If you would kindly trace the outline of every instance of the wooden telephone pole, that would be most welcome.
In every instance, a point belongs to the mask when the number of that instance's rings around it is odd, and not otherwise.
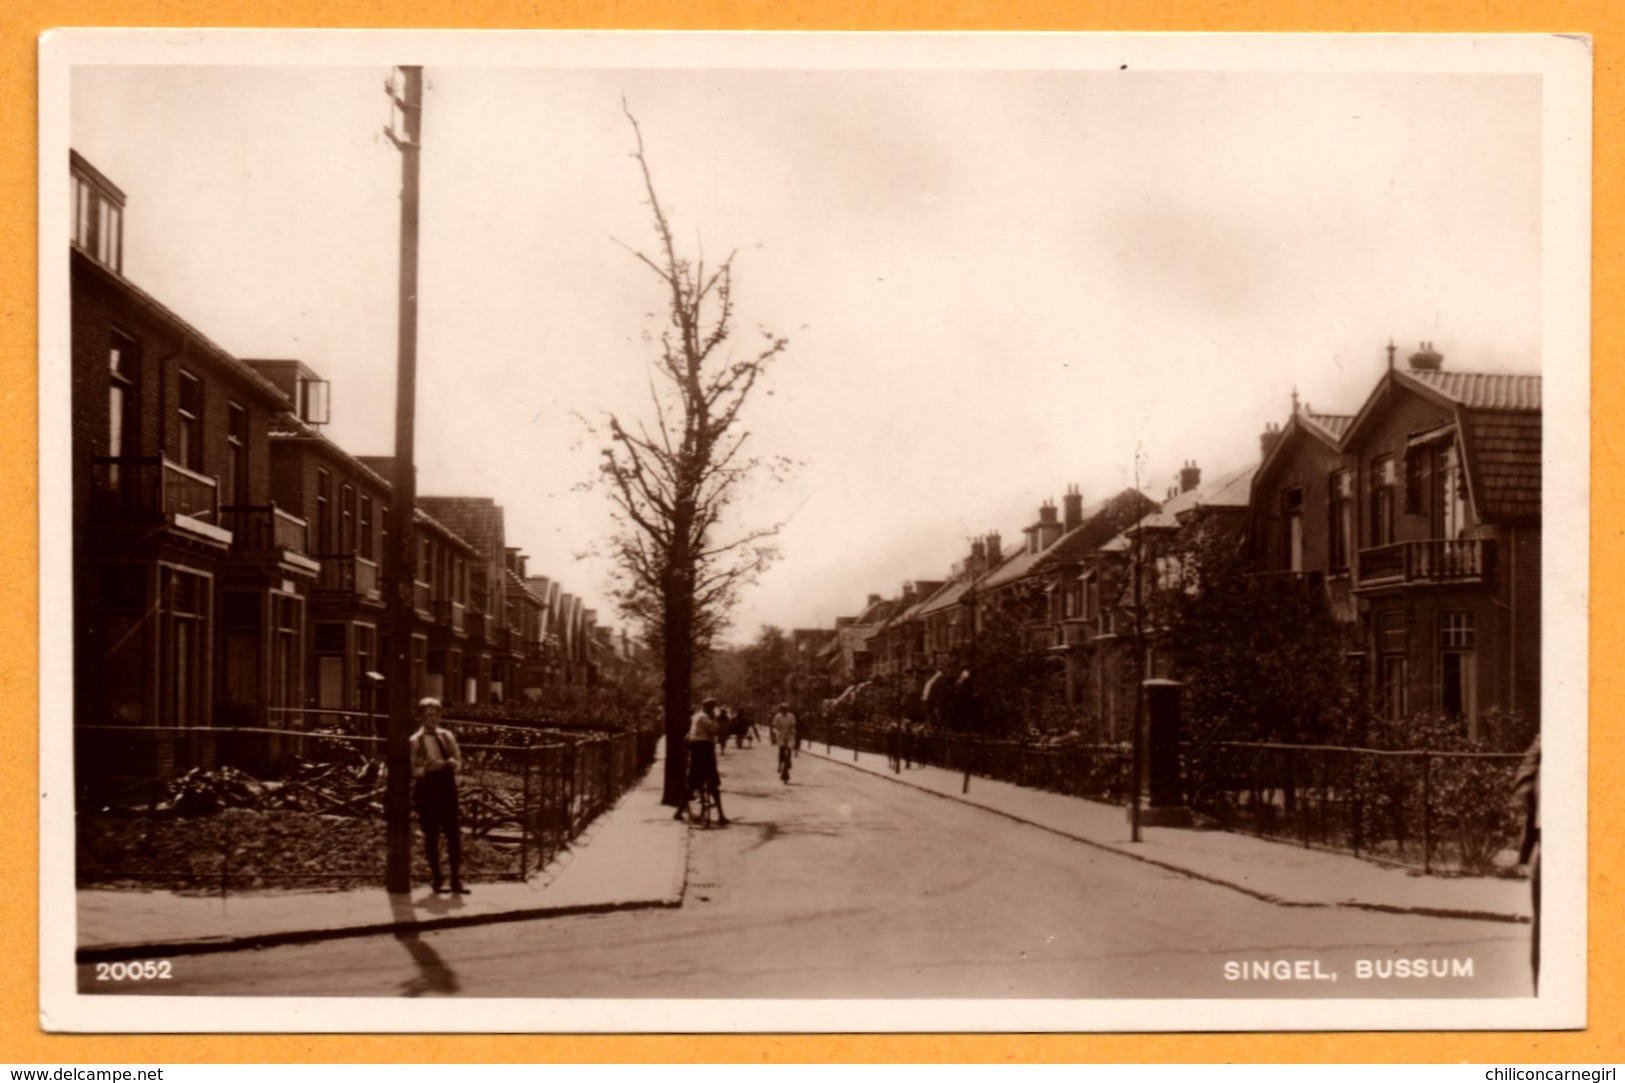
[[[393,125],[384,132],[402,155],[396,426],[389,524],[391,541],[386,578],[387,621],[391,632],[387,673],[388,707],[386,807],[386,889],[391,893],[410,892],[411,844],[411,779],[409,740],[413,726],[412,651],[415,626],[416,537],[414,526],[416,495],[414,454],[417,327],[419,197],[422,103],[422,67],[401,65],[385,87],[398,112],[399,132]]]

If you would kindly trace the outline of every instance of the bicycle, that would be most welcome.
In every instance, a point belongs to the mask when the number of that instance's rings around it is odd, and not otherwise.
[[[707,787],[701,786],[698,795],[698,811],[691,821],[704,828],[711,828],[714,824],[714,811],[716,804],[712,791]]]
[[[792,751],[789,745],[781,744],[778,750],[778,765],[780,778],[784,784],[789,784],[792,761]]]

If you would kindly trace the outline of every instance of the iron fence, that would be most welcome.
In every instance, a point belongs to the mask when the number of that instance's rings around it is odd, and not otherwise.
[[[981,777],[1062,794],[1118,803],[1127,802],[1131,775],[1131,754],[1127,746],[1070,741],[1045,744],[1006,741],[929,729],[923,732],[902,733],[897,736],[899,757],[915,764],[933,766],[964,774],[966,778]],[[876,754],[889,754],[886,725],[816,719],[805,728],[807,741]]]
[[[379,715],[302,711],[318,723],[311,729],[88,726],[75,729],[76,793],[82,844],[102,819],[136,820],[144,826],[136,835],[149,841],[165,820],[224,813],[292,811],[382,825],[387,768]],[[496,878],[521,879],[542,868],[642,777],[653,760],[657,735],[627,731],[577,734],[490,722],[452,724],[465,760],[458,784],[465,839],[480,842],[502,864]],[[228,817],[221,830],[159,870],[132,859],[128,868],[100,866],[102,880],[161,880],[224,892],[259,885],[232,871],[242,851],[243,822]],[[343,836],[374,852],[340,856],[341,871],[255,872],[253,880],[380,879],[385,855],[376,830]]]
[[[1187,798],[1193,810],[1218,827],[1380,858],[1425,871],[1489,872],[1498,853],[1514,844],[1521,826],[1508,801],[1521,754],[1465,751],[1396,750],[1251,742],[1214,742],[1184,747],[1182,755]]]
[[[1514,846],[1522,825],[1508,802],[1521,754],[1470,751],[1396,750],[1252,742],[1214,742],[1181,745],[1181,771],[1187,802],[1203,826],[1273,838],[1435,872],[1481,874],[1494,871],[1497,855]],[[900,750],[911,761],[964,773],[967,788],[972,777],[983,777],[1072,796],[1124,805],[1132,793],[1132,751],[1128,745],[1005,741],[929,730],[904,741]],[[804,726],[809,742],[879,755],[888,753],[886,726],[816,718]]]

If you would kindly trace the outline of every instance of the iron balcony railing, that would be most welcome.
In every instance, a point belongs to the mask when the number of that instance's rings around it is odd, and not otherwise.
[[[233,533],[233,548],[253,552],[279,550],[305,554],[308,546],[308,526],[305,520],[273,506],[224,506],[220,509],[222,525]]]
[[[328,554],[318,556],[321,565],[316,585],[318,590],[335,592],[358,596],[373,601],[381,600],[379,584],[379,568],[375,562],[354,554]]]
[[[1494,578],[1494,541],[1482,539],[1450,540],[1434,540],[1405,542],[1359,550],[1358,581],[1361,587],[1394,584],[1467,582],[1488,582]]]
[[[465,632],[465,605],[458,601],[442,599],[434,602],[434,615],[437,623],[448,626],[453,632],[461,634]]]
[[[194,472],[161,456],[139,457],[100,457],[93,459],[94,509],[100,517],[121,519],[164,518],[182,516],[219,526],[218,484],[215,478]]]

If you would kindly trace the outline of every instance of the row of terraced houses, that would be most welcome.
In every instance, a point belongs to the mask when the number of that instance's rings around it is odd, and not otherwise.
[[[1457,718],[1466,735],[1489,740],[1499,712],[1539,725],[1541,633],[1541,377],[1456,371],[1427,342],[1403,363],[1389,345],[1386,367],[1365,400],[1349,413],[1320,413],[1294,398],[1285,422],[1265,425],[1258,458],[1205,482],[1195,462],[1187,462],[1161,505],[1131,489],[1089,506],[1074,488],[1058,508],[1046,500],[1014,545],[996,531],[971,541],[968,553],[940,579],[908,582],[894,595],[871,594],[861,611],[828,629],[798,632],[803,677],[834,692],[880,676],[930,697],[932,684],[973,668],[978,637],[995,609],[1017,613],[1031,649],[1053,659],[1068,712],[1122,738],[1132,723],[1136,682],[1144,677],[1179,677],[1155,635],[1133,635],[1137,607],[1193,529],[1225,531],[1252,560],[1253,573],[1296,578],[1349,632],[1348,664],[1381,715],[1392,720],[1431,711]]]
[[[82,157],[73,152],[71,267],[72,475],[76,722],[81,725],[286,726],[315,711],[366,711],[384,704],[379,687],[391,647],[382,592],[391,495],[392,460],[353,454],[322,434],[329,412],[328,384],[301,360],[236,358],[122,274],[125,194]],[[548,685],[591,685],[622,680],[638,663],[636,648],[554,578],[529,573],[525,556],[504,534],[504,507],[484,496],[422,496],[415,510],[417,565],[411,659],[413,695],[437,695],[450,704],[485,704],[536,698]]]

